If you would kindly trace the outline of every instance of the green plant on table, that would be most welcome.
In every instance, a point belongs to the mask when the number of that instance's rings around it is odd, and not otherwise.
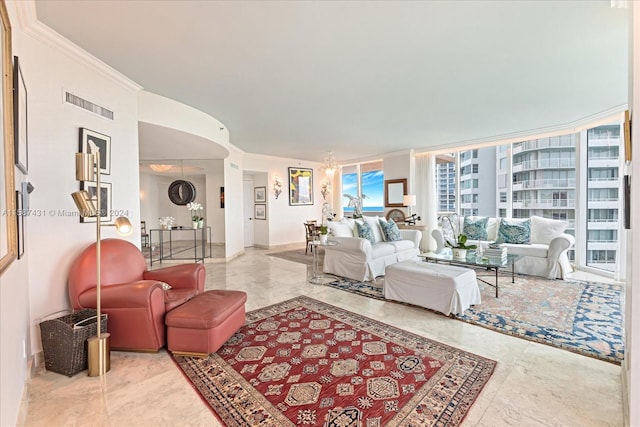
[[[326,225],[323,225],[319,226],[319,234],[323,235],[327,235],[328,233],[328,227]]]

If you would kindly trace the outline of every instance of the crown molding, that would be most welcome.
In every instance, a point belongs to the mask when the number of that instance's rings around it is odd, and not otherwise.
[[[617,121],[623,122],[624,118],[624,111],[628,109],[628,104],[623,104],[579,119],[572,122],[507,134],[491,136],[476,139],[438,145],[434,145],[426,149],[418,151],[414,154],[421,154],[430,153],[434,154],[447,153],[452,151],[461,151],[524,141],[534,139],[550,137],[579,132],[594,127]]]
[[[18,23],[24,34],[55,48],[72,59],[87,66],[125,89],[136,92],[142,89],[140,85],[122,74],[50,28],[37,19],[36,5],[34,0],[22,0],[6,2],[14,8],[18,19]]]

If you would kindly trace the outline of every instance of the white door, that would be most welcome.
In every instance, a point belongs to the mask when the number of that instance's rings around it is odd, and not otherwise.
[[[250,247],[254,245],[254,231],[253,214],[254,216],[253,207],[253,180],[249,178],[245,177],[243,184],[243,192],[244,196],[243,205],[244,238],[244,247]]]

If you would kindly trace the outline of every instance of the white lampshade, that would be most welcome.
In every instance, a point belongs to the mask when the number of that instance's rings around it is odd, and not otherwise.
[[[415,206],[416,204],[416,195],[404,195],[403,198],[403,206]]]

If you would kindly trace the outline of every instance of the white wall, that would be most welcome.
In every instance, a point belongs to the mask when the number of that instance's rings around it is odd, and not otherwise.
[[[80,223],[70,194],[80,188],[75,179],[74,153],[78,151],[79,128],[83,127],[111,136],[111,174],[103,176],[103,181],[112,183],[112,209],[129,211],[132,224],[139,221],[139,192],[137,134],[137,87],[108,71],[101,71],[92,65],[92,61],[63,48],[41,32],[25,31],[17,18],[16,3],[8,2],[14,41],[13,53],[19,57],[28,92],[29,132],[29,177],[16,174],[17,184],[25,178],[34,185],[35,191],[31,194],[30,215],[26,219],[26,250],[24,258],[14,262],[2,276],[0,311],[2,315],[1,402],[0,425],[15,425],[26,378],[27,359],[23,355],[24,347],[28,356],[41,350],[38,322],[41,317],[69,306],[67,276],[71,262],[80,251],[95,240],[95,225]],[[113,111],[116,120],[107,120],[62,102],[65,89]],[[113,227],[103,227],[103,238],[116,235]],[[129,240],[139,242],[138,228]]]
[[[263,172],[267,174],[267,179],[264,185],[267,187],[267,200],[268,243],[262,243],[264,236],[255,235],[261,239],[260,244],[270,247],[287,244],[305,242],[305,232],[303,224],[306,220],[313,219],[322,220],[322,205],[324,201],[321,194],[321,182],[325,178],[324,173],[320,171],[321,163],[247,153],[244,157],[244,170],[254,172]],[[290,206],[288,199],[288,167],[300,167],[313,169],[314,173],[313,189],[314,193],[314,205]],[[277,200],[272,190],[273,178],[276,174],[282,180],[282,193]],[[254,186],[262,185],[255,181]],[[253,226],[260,228],[259,224]]]
[[[411,193],[413,186],[412,177],[410,173],[411,157],[411,153],[407,152],[394,155],[385,156],[383,159],[383,164],[384,180],[407,179],[407,194],[415,194]],[[408,215],[408,209],[404,207],[397,208],[393,207],[384,207],[384,214],[385,216],[390,209],[401,209],[405,214],[405,216]]]
[[[627,399],[625,408],[627,425],[635,427],[640,426],[640,371],[640,267],[636,267],[633,261],[637,261],[640,249],[640,123],[640,5],[636,2],[629,2],[632,9],[632,31],[630,35],[630,90],[629,94],[632,117],[632,151],[635,162],[635,170],[632,176],[631,225],[631,231],[628,235],[629,260],[628,264],[626,293],[625,332],[626,356],[623,365],[623,381],[626,386]]]
[[[244,227],[242,219],[243,203],[243,153],[234,147],[231,147],[229,156],[224,161],[225,204],[225,258],[231,258],[244,253]]]
[[[220,208],[220,187],[225,187],[224,178],[224,160],[213,160],[214,167],[214,171],[208,171],[206,177],[206,192],[207,196],[206,200],[205,223],[212,227],[212,239],[214,243],[225,243],[225,208]]]
[[[271,218],[269,215],[269,203],[270,199],[267,195],[267,215],[266,220],[259,220],[255,218],[255,212],[251,215],[254,219],[253,223],[254,229],[254,245],[260,247],[269,247],[269,233],[271,221],[277,222],[279,218]],[[268,173],[257,173],[253,175],[253,187],[266,187],[266,192],[269,193],[268,178]],[[253,200],[253,194],[245,195],[245,196]]]

